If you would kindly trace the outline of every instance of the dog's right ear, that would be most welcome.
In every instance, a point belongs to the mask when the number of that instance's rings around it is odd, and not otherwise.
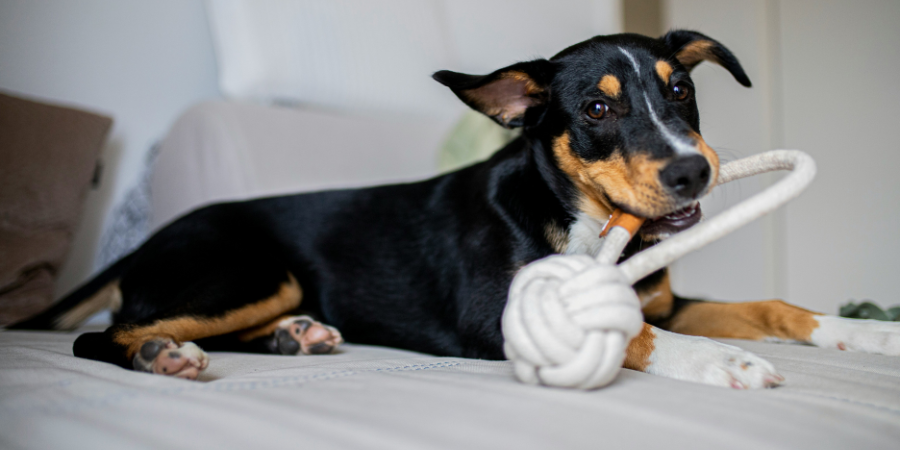
[[[737,59],[728,48],[717,41],[696,31],[686,30],[672,30],[662,37],[661,41],[671,49],[675,58],[689,71],[701,62],[707,60],[718,64],[728,70],[739,83],[746,87],[751,87],[751,82]]]
[[[553,74],[553,66],[549,61],[541,59],[533,61],[518,63],[483,76],[469,75],[445,70],[432,74],[435,80],[448,87],[465,103],[472,108],[485,114],[507,129],[524,125],[527,111],[531,108],[545,103],[549,98],[549,87]]]

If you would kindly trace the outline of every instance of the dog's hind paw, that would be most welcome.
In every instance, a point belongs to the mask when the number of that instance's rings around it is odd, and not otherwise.
[[[858,319],[822,315],[814,317],[820,325],[811,333],[810,340],[816,346],[835,349],[887,355],[900,356],[900,322],[890,322],[874,320]]]
[[[701,337],[682,335],[655,329],[656,337],[654,341],[654,349],[649,358],[650,365],[644,370],[649,373],[682,380],[737,389],[751,389],[775,387],[785,379],[777,373],[773,365],[768,361],[740,348]]]
[[[208,355],[202,349],[192,342],[186,342],[179,345],[170,339],[154,339],[144,343],[133,359],[133,365],[135,370],[193,380],[197,379],[201,372],[207,368],[209,361]]]
[[[275,337],[278,353],[289,355],[294,355],[299,353],[308,354],[325,354],[333,352],[335,348],[343,342],[343,338],[337,329],[314,320],[308,316],[295,316],[282,320],[275,332]]]

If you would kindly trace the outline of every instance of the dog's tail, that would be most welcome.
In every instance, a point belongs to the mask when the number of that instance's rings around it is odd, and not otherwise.
[[[45,311],[33,317],[6,327],[8,329],[33,330],[68,330],[75,329],[94,314],[109,307],[116,311],[121,305],[121,292],[119,288],[119,279],[121,275],[131,262],[133,253],[121,259]]]

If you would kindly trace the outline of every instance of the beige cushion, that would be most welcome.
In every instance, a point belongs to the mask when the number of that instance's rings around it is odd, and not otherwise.
[[[0,326],[32,315],[52,303],[53,286],[58,269],[65,259],[96,164],[101,146],[112,122],[110,118],[74,109],[40,103],[0,94],[0,207],[0,315]]]
[[[189,210],[206,203],[325,189],[424,179],[437,173],[436,154],[453,121],[383,114],[358,116],[311,109],[275,107],[225,101],[209,101],[193,106],[176,121],[161,145],[151,180],[154,229]]]

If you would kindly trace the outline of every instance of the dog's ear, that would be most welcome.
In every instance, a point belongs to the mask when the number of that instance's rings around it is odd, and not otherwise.
[[[448,87],[466,104],[490,117],[505,128],[512,128],[524,125],[526,121],[526,112],[531,108],[544,104],[549,98],[549,87],[553,74],[552,63],[543,59],[518,63],[483,76],[469,75],[445,70],[432,74],[435,80]]]
[[[730,72],[739,83],[746,87],[751,87],[751,82],[737,59],[727,48],[720,43],[698,32],[687,30],[672,30],[660,39],[672,50],[676,59],[689,71],[705,59],[720,65]]]

